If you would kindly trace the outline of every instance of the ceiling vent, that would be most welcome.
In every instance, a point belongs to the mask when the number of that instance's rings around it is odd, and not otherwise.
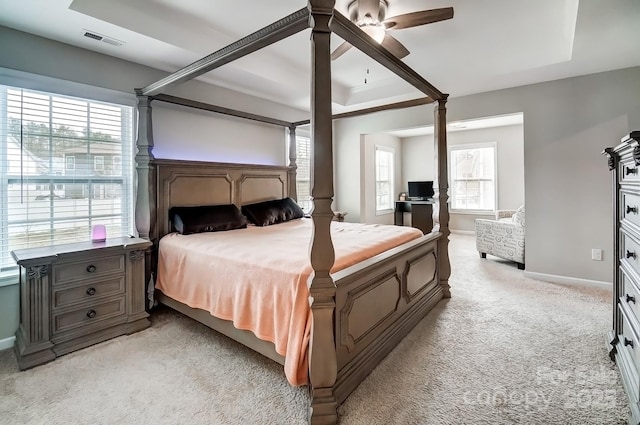
[[[124,42],[95,32],[83,29],[83,36],[91,39],[97,41],[101,42],[115,46],[123,46]]]

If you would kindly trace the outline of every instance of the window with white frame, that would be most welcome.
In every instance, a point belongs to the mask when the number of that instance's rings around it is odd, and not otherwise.
[[[497,203],[497,151],[495,142],[489,142],[480,144],[452,146],[449,150],[450,164],[451,210],[486,212],[495,211]]]
[[[382,146],[375,146],[375,187],[376,213],[385,213],[393,210],[393,204],[394,200],[393,191],[394,183],[393,179],[394,171],[394,150],[390,148]]]
[[[296,182],[297,198],[297,202],[304,211],[305,213],[309,213],[312,207],[310,181],[311,183],[311,145],[310,138],[306,137],[296,136],[297,171]]]
[[[133,108],[128,106],[0,85],[0,271],[14,268],[15,264],[9,252],[16,249],[90,240],[90,228],[95,224],[105,224],[108,236],[123,236],[132,233],[133,199]],[[96,174],[94,169],[102,168],[116,156],[123,166],[110,175]]]
[[[97,171],[104,171],[104,156],[94,156],[94,170]]]

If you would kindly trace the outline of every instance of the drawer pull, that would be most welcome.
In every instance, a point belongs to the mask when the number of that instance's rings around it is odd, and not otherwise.
[[[629,340],[629,339],[625,337],[624,340],[624,346],[631,346],[631,348],[634,348],[634,344],[632,340]]]
[[[627,205],[626,208],[626,212],[627,214],[632,213],[637,214],[638,211],[637,206],[633,206]]]
[[[636,256],[636,253],[633,251],[626,250],[626,258],[634,258],[635,260]]]
[[[96,266],[94,265],[89,265],[88,267],[87,265],[86,271],[90,273],[94,273],[96,270]]]
[[[96,315],[96,311],[92,309],[93,310],[89,310],[86,315],[89,318],[94,318]],[[625,340],[625,344],[626,346],[626,342]]]
[[[625,174],[628,175],[633,174],[637,174],[637,168],[633,167],[625,167]]]
[[[92,287],[90,288],[88,288],[86,292],[88,294],[86,295],[92,296],[96,294],[96,289]]]
[[[635,296],[634,296],[627,294],[626,295],[626,301],[627,303],[631,302],[631,303],[635,304]]]

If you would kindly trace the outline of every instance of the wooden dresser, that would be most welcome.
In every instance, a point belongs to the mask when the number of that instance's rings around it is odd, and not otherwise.
[[[614,250],[615,254],[613,280],[613,316],[612,329],[608,336],[608,346],[611,359],[615,361],[621,374],[623,384],[630,401],[631,415],[629,423],[640,424],[640,251],[640,131],[634,131],[623,138],[620,144],[615,147],[605,149],[604,153],[608,155],[609,168],[613,173]]]
[[[104,242],[85,242],[12,251],[12,255],[20,267],[20,325],[16,334],[15,350],[20,368],[25,369],[50,361],[59,356],[120,335],[136,332],[149,326],[148,314],[145,309],[144,252],[152,244],[142,238],[109,238]]]

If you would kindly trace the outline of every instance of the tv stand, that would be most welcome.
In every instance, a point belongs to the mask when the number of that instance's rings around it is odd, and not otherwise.
[[[418,228],[425,234],[430,233],[433,228],[432,205],[436,202],[432,199],[426,199],[428,200],[416,201],[418,200],[398,201],[395,202],[394,222],[395,225],[404,225],[404,213],[407,212],[411,213],[411,223],[412,227]]]

